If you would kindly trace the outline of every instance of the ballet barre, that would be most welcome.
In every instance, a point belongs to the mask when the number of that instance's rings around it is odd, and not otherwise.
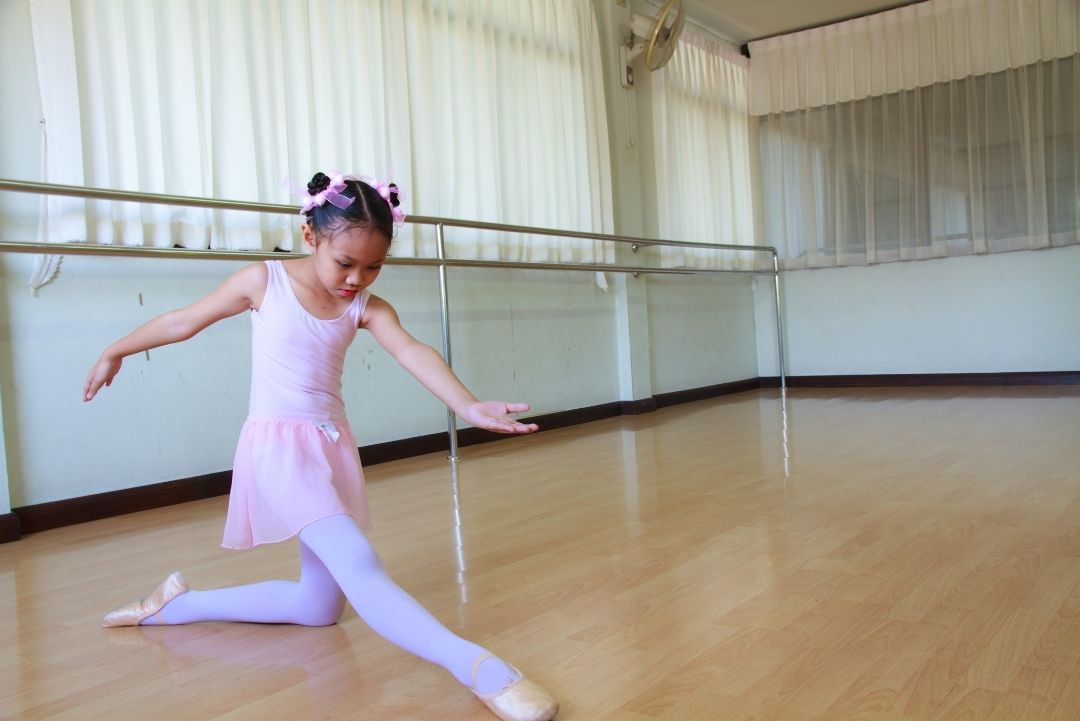
[[[473,267],[630,273],[637,278],[641,273],[679,275],[720,275],[743,274],[773,276],[777,346],[780,388],[786,390],[780,271],[777,250],[771,246],[704,243],[639,237],[417,215],[409,215],[404,221],[409,224],[435,226],[437,258],[387,257],[386,264],[408,266],[433,266],[438,267],[443,349],[444,360],[452,367],[446,267]],[[447,227],[465,228],[555,237],[579,238],[629,244],[634,254],[643,247],[659,246],[767,253],[771,255],[771,269],[745,269],[661,268],[656,267],[615,264],[478,260],[446,257],[444,232]],[[66,196],[93,199],[293,215],[297,212],[295,206],[161,194],[7,179],[0,178],[0,191]],[[133,257],[233,260],[249,261],[302,257],[302,253],[274,251],[241,251],[70,243],[0,241],[0,252],[71,255],[107,255]],[[458,441],[455,415],[448,409],[449,458],[458,458]]]

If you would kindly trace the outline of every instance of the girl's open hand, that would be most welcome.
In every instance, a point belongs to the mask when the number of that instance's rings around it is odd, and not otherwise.
[[[466,407],[461,414],[462,418],[475,427],[495,432],[511,434],[530,433],[538,430],[538,426],[533,423],[522,423],[512,418],[508,414],[529,411],[530,405],[525,403],[508,403],[500,401],[490,401],[482,402],[478,401]]]
[[[91,400],[102,386],[109,386],[121,367],[122,359],[118,358],[107,358],[103,356],[96,363],[88,375],[84,385],[84,393],[83,398],[84,402]]]

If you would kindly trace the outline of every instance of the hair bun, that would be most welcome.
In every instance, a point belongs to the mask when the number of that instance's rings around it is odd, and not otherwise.
[[[397,208],[400,204],[398,187],[394,182],[387,185],[389,192],[389,202],[391,206]]]
[[[331,178],[322,172],[317,172],[307,184],[307,190],[310,195],[314,195],[326,189],[331,183]]]

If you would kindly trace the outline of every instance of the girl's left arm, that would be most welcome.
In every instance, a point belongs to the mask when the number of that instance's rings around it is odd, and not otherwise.
[[[528,411],[530,407],[527,403],[510,403],[499,401],[481,402],[465,387],[435,349],[418,341],[403,328],[393,307],[381,298],[371,295],[368,300],[360,326],[371,332],[380,345],[403,367],[455,413],[473,426],[500,433],[528,433],[538,430],[537,424],[520,423],[508,414]]]

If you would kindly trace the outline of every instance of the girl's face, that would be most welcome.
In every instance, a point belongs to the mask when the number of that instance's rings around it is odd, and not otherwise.
[[[389,241],[382,233],[362,228],[355,228],[339,232],[329,237],[316,238],[306,222],[302,227],[302,233],[305,241],[312,250],[312,259],[317,277],[329,294],[339,298],[350,299],[373,283],[381,270],[389,249]]]

